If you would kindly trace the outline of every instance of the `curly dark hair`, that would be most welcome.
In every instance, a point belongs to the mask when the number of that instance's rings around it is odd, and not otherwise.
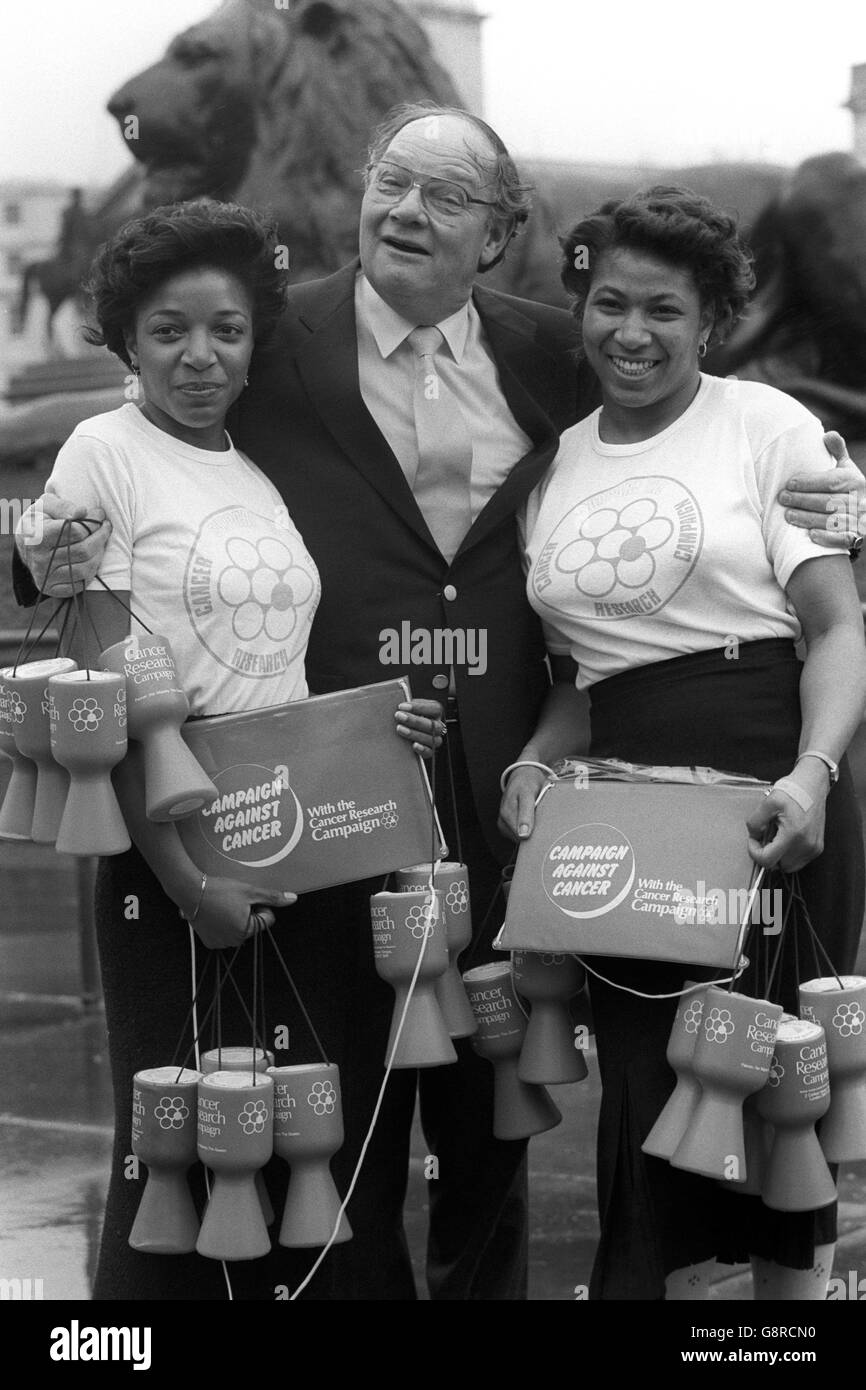
[[[581,320],[597,263],[602,253],[616,247],[645,252],[678,269],[691,271],[703,309],[710,309],[715,323],[709,340],[719,342],[742,315],[755,283],[751,254],[739,236],[736,219],[690,189],[658,184],[622,200],[609,200],[588,217],[579,222],[560,243],[564,253],[561,278],[566,290],[574,297],[573,312]]]
[[[231,273],[247,288],[253,307],[253,330],[258,344],[273,330],[285,307],[287,272],[277,267],[278,232],[276,224],[250,208],[203,198],[157,208],[125,224],[96,252],[85,287],[97,325],[83,330],[89,343],[106,347],[131,367],[124,334],[133,327],[138,307],[166,281],[181,272],[197,268],[217,268]]]

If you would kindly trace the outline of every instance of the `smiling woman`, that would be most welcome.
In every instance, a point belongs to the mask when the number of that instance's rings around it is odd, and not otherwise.
[[[306,657],[310,628],[321,595],[318,571],[273,482],[230,440],[225,415],[243,391],[253,346],[263,343],[283,309],[285,282],[273,225],[243,207],[202,200],[161,208],[125,226],[99,253],[90,284],[96,322],[90,340],[107,346],[138,373],[141,399],[81,423],[61,449],[47,488],[86,517],[103,507],[111,534],[85,598],[90,623],[75,654],[88,666],[100,666],[100,652],[130,636],[159,634],[169,643],[192,718],[282,706],[307,697]],[[156,823],[147,816],[141,748],[135,741],[114,775],[134,850],[102,860],[97,881],[97,928],[117,1115],[114,1163],[95,1289],[96,1298],[221,1296],[224,1291],[220,1266],[194,1253],[162,1257],[129,1242],[137,1195],[123,1173],[133,1075],[170,1059],[188,1034],[190,975],[208,968],[192,936],[212,951],[237,946],[231,969],[242,1001],[257,998],[253,937],[296,897],[195,868],[173,823]],[[441,743],[440,705],[414,700],[395,712],[395,734],[422,752]],[[238,1297],[274,1297],[275,1269],[244,1269],[232,1279]],[[228,840],[237,845],[264,841],[277,832],[272,815],[258,824],[226,826]],[[227,1037],[247,1037],[243,1005],[221,996],[219,1016]],[[277,1017],[290,1017],[285,985],[271,979],[268,1002]],[[117,930],[134,902],[135,931]],[[141,672],[148,693],[156,669]]]
[[[707,341],[722,337],[745,305],[753,274],[732,218],[688,190],[658,187],[601,208],[566,238],[563,281],[573,293],[585,354],[601,385],[603,407],[563,434],[557,458],[528,504],[525,525],[529,601],[545,622],[555,683],[536,730],[509,776],[501,809],[502,824],[519,840],[531,834],[542,765],[568,754],[579,712],[574,684],[591,692],[591,756],[648,764],[714,767],[774,783],[757,801],[741,835],[756,866],[796,873],[809,916],[837,970],[853,969],[863,912],[864,870],[859,814],[843,753],[862,716],[866,671],[862,624],[849,562],[786,525],[774,496],[796,456],[817,469],[824,465],[821,423],[793,399],[762,384],[707,376],[699,368]],[[835,1207],[780,1213],[734,1187],[670,1164],[642,1147],[674,1086],[665,1054],[678,995],[697,968],[642,959],[639,929],[629,959],[597,957],[590,987],[603,1089],[598,1141],[601,1234],[590,1297],[610,1299],[700,1298],[713,1258],[736,1264],[752,1256],[760,1298],[824,1298],[835,1239]],[[796,1013],[796,960],[809,939],[804,924],[792,918],[772,1001]],[[760,998],[771,988],[753,960],[737,987]],[[801,639],[807,648],[802,667],[794,649]]]
[[[612,200],[575,227],[563,244],[565,253],[564,285],[575,297],[574,311],[582,326],[584,351],[606,394],[602,437],[614,443],[645,438],[675,421],[694,396],[700,381],[699,362],[709,347],[722,340],[743,310],[755,281],[748,255],[736,236],[734,220],[699,196],[677,188],[658,185],[631,204]]]
[[[122,229],[97,255],[88,288],[98,326],[85,331],[90,342],[107,347],[140,375],[145,388],[142,414],[161,430],[198,447],[220,451],[227,447],[222,421],[243,388],[255,338],[264,339],[279,318],[284,303],[285,275],[275,264],[276,231],[253,212],[203,199],[158,210]]]
[[[711,310],[702,307],[689,272],[625,248],[607,250],[600,262],[583,314],[583,341],[586,355],[602,386],[606,399],[605,437],[613,442],[626,440],[629,430],[644,429],[651,420],[656,433],[675,420],[694,395],[699,384],[698,357],[704,353],[712,325]]]
[[[249,293],[235,276],[224,270],[204,268],[175,275],[140,304],[133,326],[127,331],[126,339],[131,365],[147,385],[141,413],[171,436],[202,448],[221,450],[226,447],[223,423],[228,404],[237,398],[243,388],[253,346],[252,302]]]

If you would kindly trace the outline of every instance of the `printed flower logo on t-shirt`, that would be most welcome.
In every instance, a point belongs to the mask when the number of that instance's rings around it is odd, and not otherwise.
[[[220,509],[203,519],[187,561],[184,579],[184,596],[189,619],[199,641],[216,660],[235,673],[255,679],[280,675],[303,657],[308,629],[312,621],[319,598],[319,577],[295,528],[260,515],[241,505]]]
[[[630,478],[584,499],[556,519],[533,564],[529,579],[534,599],[549,611],[575,618],[614,620],[648,615],[660,611],[689,578],[697,562],[703,543],[703,519],[694,495],[678,479],[651,475]]]
[[[254,545],[243,537],[228,541],[226,548],[231,562],[222,571],[218,580],[218,591],[225,604],[233,610],[232,625],[236,636],[243,642],[252,641],[263,632],[275,642],[287,641],[296,627],[300,608],[311,598],[314,588],[312,576],[295,563],[292,551],[283,542],[270,538],[261,539]]]
[[[648,585],[653,579],[656,567],[652,553],[673,535],[674,525],[668,518],[658,516],[656,502],[650,498],[641,498],[626,504],[622,509],[606,508],[591,514],[581,524],[579,538],[569,544],[557,555],[556,564],[560,572],[573,573],[577,589],[591,597],[604,597],[618,584],[634,589]]]

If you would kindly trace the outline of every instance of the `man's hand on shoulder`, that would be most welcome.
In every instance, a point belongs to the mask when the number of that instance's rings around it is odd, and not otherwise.
[[[835,550],[859,549],[866,534],[866,478],[849,457],[844,439],[835,430],[824,434],[824,443],[830,455],[835,461],[835,467],[825,472],[788,478],[785,489],[779,493],[778,500],[785,508],[785,518],[790,524],[809,530],[810,537],[816,544]]]
[[[51,565],[51,578],[46,591],[55,599],[70,597],[74,590],[81,590],[97,575],[112,527],[101,508],[74,504],[47,492],[24,512],[16,529],[15,544],[37,587],[46,588],[46,576]]]

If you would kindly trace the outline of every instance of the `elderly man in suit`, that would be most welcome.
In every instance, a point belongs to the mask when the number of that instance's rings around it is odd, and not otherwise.
[[[408,673],[414,694],[439,699],[447,708],[449,754],[439,753],[436,794],[447,841],[468,865],[476,937],[466,956],[475,964],[490,958],[494,921],[480,928],[512,848],[498,834],[499,776],[527,739],[548,681],[541,630],[526,601],[515,515],[555,455],[559,433],[593,407],[593,387],[574,365],[577,328],[569,313],[483,289],[476,277],[496,264],[528,213],[528,193],[498,135],[474,115],[420,104],[397,109],[373,139],[361,213],[359,259],[328,278],[291,287],[287,311],[274,338],[257,354],[232,426],[233,439],[277,485],[319,568],[323,593],[308,651],[308,682],[316,694]],[[350,1212],[355,1239],[333,1249],[308,1290],[316,1298],[401,1299],[416,1296],[402,1224],[410,1130],[417,1096],[431,1163],[427,1280],[433,1299],[518,1299],[526,1296],[527,1224],[525,1144],[492,1138],[492,1069],[459,1040],[457,1065],[393,1074]],[[354,1166],[380,1083],[392,998],[373,970],[366,885],[308,895],[282,915],[289,958],[303,998],[343,1079],[348,1139],[334,1166],[343,1185]],[[102,545],[97,534],[74,550],[79,577],[91,576]],[[26,552],[37,578],[57,531],[49,519],[43,544]],[[283,1268],[301,1275],[309,1260],[283,1251]]]

